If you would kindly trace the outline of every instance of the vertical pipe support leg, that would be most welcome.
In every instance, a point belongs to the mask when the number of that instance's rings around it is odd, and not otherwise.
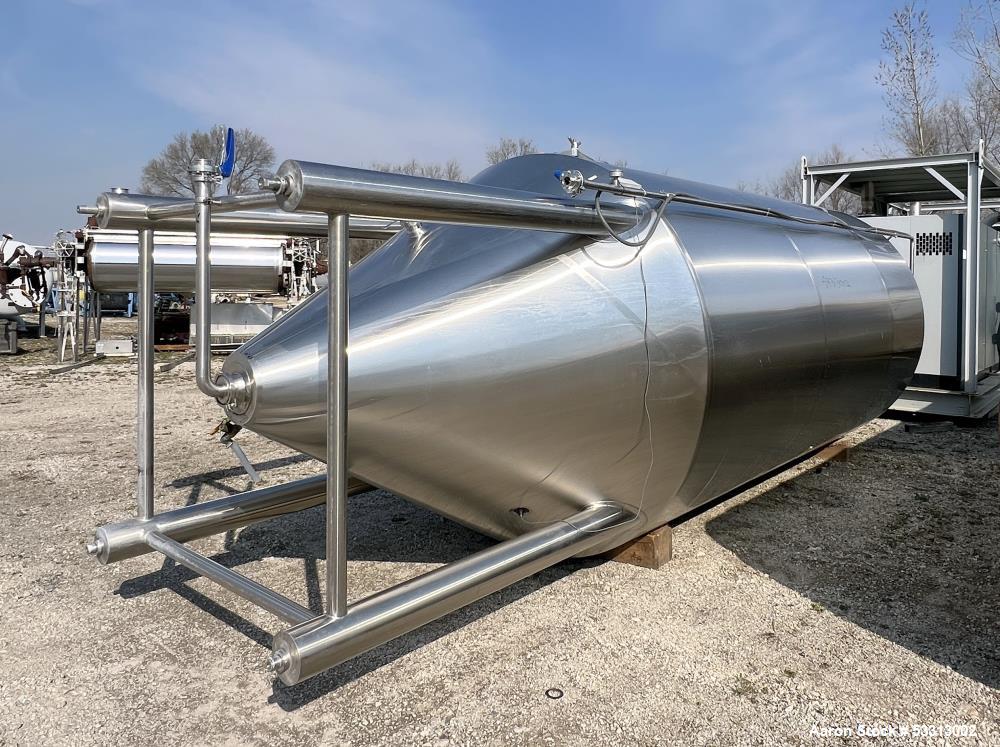
[[[967,166],[967,198],[966,207],[963,290],[962,359],[961,370],[963,391],[968,394],[976,393],[978,382],[978,343],[979,277],[978,269],[980,226],[980,195],[983,170],[979,159],[970,160]]]
[[[92,295],[89,282],[86,278],[84,281],[84,309],[82,353],[86,355],[89,343],[89,335],[91,315],[91,303]]]
[[[149,520],[154,514],[153,478],[154,468],[153,430],[154,426],[154,335],[153,331],[154,281],[153,272],[154,230],[142,228],[139,232],[139,261],[138,366],[137,437],[137,515],[140,520]]]
[[[75,263],[76,256],[74,253],[73,299],[73,307],[72,345],[73,359],[74,363],[79,361],[80,352],[78,343],[79,339],[80,315],[80,282]]]
[[[55,296],[55,309],[57,317],[57,343],[56,360],[61,364],[64,360],[64,351],[66,327],[65,307],[66,291],[65,268],[65,259],[60,257],[58,277],[58,286]]]
[[[326,613],[329,618],[342,618],[347,612],[346,542],[347,454],[346,434],[347,428],[347,364],[348,310],[347,284],[349,245],[349,216],[345,214],[329,215],[328,234],[329,271],[328,296],[327,449],[326,577],[327,606]]]

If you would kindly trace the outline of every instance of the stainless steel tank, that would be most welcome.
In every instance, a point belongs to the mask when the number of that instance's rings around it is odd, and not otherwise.
[[[212,239],[212,289],[217,292],[278,293],[282,291],[284,264],[283,241],[274,237],[214,235]],[[101,293],[135,291],[138,286],[138,239],[135,231],[115,231],[93,230],[88,233],[86,245],[87,271],[93,286]],[[154,291],[189,293],[195,289],[195,269],[196,251],[194,235],[185,233],[156,232],[154,251]]]
[[[398,235],[350,271],[349,438],[350,473],[494,537],[511,538],[607,498],[633,507],[639,515],[627,533],[636,537],[850,430],[887,409],[914,371],[923,334],[921,300],[905,262],[887,241],[873,234],[675,202],[669,206],[651,241],[640,251],[614,241],[527,230],[435,225]],[[325,456],[326,292],[316,294],[228,358],[223,370],[250,382],[248,398],[227,407],[229,417],[247,428],[322,460]],[[607,182],[608,166],[568,155],[533,155],[510,160],[482,172],[474,182],[562,196],[553,172],[574,169]],[[687,193],[718,202],[751,204],[804,218],[832,220],[823,210],[629,169],[624,176],[651,190]]]

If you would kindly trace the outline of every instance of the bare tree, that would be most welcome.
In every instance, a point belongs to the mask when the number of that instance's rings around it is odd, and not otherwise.
[[[753,182],[739,181],[736,188],[740,191],[757,193],[795,202],[801,202],[802,194],[801,167],[800,159],[794,162],[765,184],[759,180]],[[823,207],[836,211],[856,214],[860,208],[860,200],[857,195],[843,189],[837,189],[825,200]],[[808,157],[809,162],[813,164],[832,164],[849,162],[852,157],[837,144],[833,144],[823,151]]]
[[[751,182],[742,179],[737,181],[736,186],[737,191],[764,195],[768,194],[768,191],[764,184],[758,179],[752,182]]]
[[[992,156],[996,155],[997,148],[998,120],[1000,116],[1000,96],[983,76],[977,76],[967,84],[965,99],[955,96],[944,99],[936,110],[934,123],[937,141],[942,152],[972,151],[978,148],[979,141],[983,139],[985,151]]]
[[[141,187],[145,193],[158,195],[189,196],[193,194],[188,170],[194,158],[206,158],[217,161],[224,149],[226,129],[223,125],[215,125],[207,132],[178,133],[157,158],[152,159],[143,167]],[[264,137],[248,129],[236,131],[236,161],[232,175],[228,182],[228,194],[238,194],[256,190],[258,177],[271,175],[275,160],[275,151]]]
[[[890,24],[883,32],[881,47],[889,58],[880,62],[876,80],[883,88],[885,102],[890,112],[889,133],[910,155],[931,155],[938,147],[934,122],[935,99],[937,92],[936,74],[937,56],[926,10],[917,11],[912,1],[892,13]]]
[[[418,162],[415,158],[408,162],[399,164],[387,163],[371,163],[371,169],[378,171],[402,174],[454,181],[464,181],[461,165],[454,158],[442,164]]]
[[[1000,0],[986,0],[979,3],[972,3],[963,11],[955,37],[955,47],[959,54],[974,63],[979,74],[994,91],[1000,95]]]
[[[967,103],[965,114],[968,133],[962,138],[961,149],[970,150],[976,147],[979,139],[983,139],[986,152],[995,159],[1000,157],[1000,141],[997,124],[1000,119],[1000,2],[996,0],[987,0],[978,4],[972,3],[963,11],[955,37],[953,46],[960,55],[974,64],[975,74],[966,87]]]
[[[513,157],[537,153],[537,149],[532,140],[524,138],[513,139],[504,137],[500,140],[498,144],[487,149],[486,153],[486,157],[490,164],[495,165]]]

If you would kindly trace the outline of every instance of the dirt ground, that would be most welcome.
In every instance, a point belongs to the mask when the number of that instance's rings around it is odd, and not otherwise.
[[[24,355],[0,358],[0,657],[0,744],[611,744],[940,743],[931,730],[958,725],[976,732],[951,744],[999,744],[1000,736],[1000,464],[996,423],[907,430],[901,422],[880,419],[853,432],[851,460],[774,478],[676,527],[674,560],[658,571],[598,561],[564,563],[294,688],[277,685],[265,668],[271,636],[283,623],[153,554],[101,568],[83,549],[94,527],[134,513],[135,365],[117,359],[52,376],[51,341],[23,340]],[[351,596],[358,597],[490,545],[488,540],[382,491],[352,498],[349,519]],[[247,484],[232,455],[209,435],[221,412],[194,388],[192,363],[157,376],[157,502],[164,509],[236,492]],[[193,543],[199,549],[318,610],[323,564],[322,508]],[[248,433],[239,438],[270,484],[322,471],[322,465]],[[858,723],[875,729],[917,727],[919,738],[858,736]],[[132,321],[108,321],[104,335],[127,334]]]

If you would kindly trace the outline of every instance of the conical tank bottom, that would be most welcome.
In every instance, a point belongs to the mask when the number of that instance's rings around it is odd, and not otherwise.
[[[671,233],[663,225],[638,260],[633,249],[610,241],[556,255],[408,309],[396,310],[389,296],[408,293],[404,281],[352,299],[349,350],[349,464],[352,475],[386,488],[488,534],[506,538],[569,515],[598,500],[613,499],[642,510],[641,524],[666,521],[672,497],[688,471],[705,405],[707,369],[703,320],[691,272]],[[252,399],[243,412],[230,412],[233,419],[255,432],[321,459],[325,458],[326,292],[313,297],[231,356],[224,365],[227,372],[240,372],[252,382]],[[650,435],[657,455],[652,460]]]

